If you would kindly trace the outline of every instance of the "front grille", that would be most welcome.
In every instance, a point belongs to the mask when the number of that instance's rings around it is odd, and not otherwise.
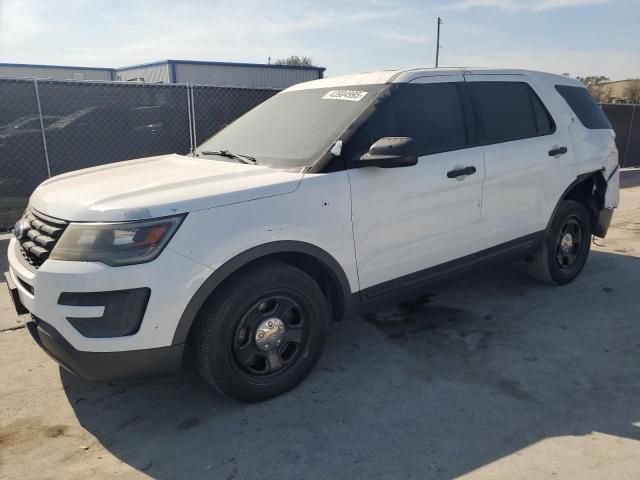
[[[29,209],[24,216],[30,226],[24,232],[20,241],[20,252],[24,259],[33,267],[37,269],[42,265],[47,258],[68,224],[67,222],[42,215]]]

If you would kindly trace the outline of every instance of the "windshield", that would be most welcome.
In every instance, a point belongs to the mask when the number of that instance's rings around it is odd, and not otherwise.
[[[386,85],[357,85],[353,86],[299,90],[281,93],[264,102],[235,121],[199,146],[196,153],[226,151],[238,155],[254,157],[258,164],[277,168],[290,169],[310,166],[321,154],[327,151],[346,129],[364,110],[375,98],[377,94]]]

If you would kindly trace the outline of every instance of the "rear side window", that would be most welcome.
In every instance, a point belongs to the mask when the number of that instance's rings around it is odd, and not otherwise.
[[[469,82],[469,87],[471,92],[478,129],[478,135],[480,143],[486,145],[550,134],[555,131],[555,125],[548,111],[528,84],[523,82]]]
[[[611,129],[612,127],[608,119],[600,107],[598,106],[589,92],[586,88],[562,85],[556,85],[556,89],[568,104],[583,125],[589,129]]]
[[[414,138],[419,148],[420,156],[465,148],[468,144],[464,113],[459,83],[451,83],[417,84],[400,84],[368,119],[353,141],[353,156],[359,156],[366,152],[373,143],[383,137],[401,136]]]

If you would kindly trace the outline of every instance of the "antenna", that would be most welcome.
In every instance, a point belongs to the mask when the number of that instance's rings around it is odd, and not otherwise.
[[[440,29],[441,25],[443,22],[440,16],[437,19],[437,39],[436,52],[435,63],[435,67],[438,68],[439,64],[439,52],[441,47],[440,46]]]

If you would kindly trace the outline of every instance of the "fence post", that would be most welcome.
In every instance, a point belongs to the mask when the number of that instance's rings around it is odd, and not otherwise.
[[[43,142],[44,154],[47,170],[48,177],[51,178],[51,170],[49,161],[47,144],[42,112],[37,79],[34,79],[34,86],[36,97],[38,111],[42,138]]]
[[[193,135],[192,122],[192,116],[190,92],[189,84],[187,83],[185,86],[187,95],[188,117],[189,130],[190,142],[190,146],[189,153],[193,155],[194,147]]]
[[[197,138],[196,124],[195,105],[195,97],[194,93],[193,84],[190,84],[191,92],[191,100],[192,116],[193,130],[193,134],[194,152],[197,147],[198,147]]]
[[[637,105],[635,103],[633,106],[632,114],[630,122],[628,135],[625,150],[624,159],[622,167],[625,167],[627,163],[632,134],[633,130],[633,126],[634,122],[636,109]]]

